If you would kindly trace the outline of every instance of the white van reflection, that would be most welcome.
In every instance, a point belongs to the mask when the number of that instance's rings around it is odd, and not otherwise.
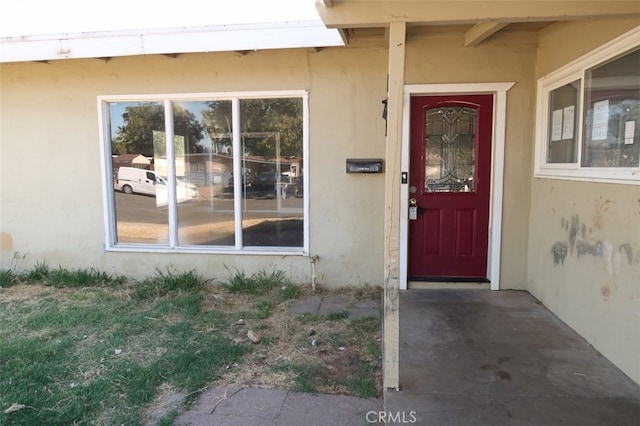
[[[131,167],[120,167],[118,170],[115,188],[127,194],[135,194],[133,193],[155,196],[157,206],[168,205],[168,188],[166,179],[158,175],[153,171]],[[176,186],[176,197],[178,203],[194,200],[198,198],[197,187],[193,184],[178,178]]]

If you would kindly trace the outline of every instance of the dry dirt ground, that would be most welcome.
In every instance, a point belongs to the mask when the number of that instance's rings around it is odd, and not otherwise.
[[[244,358],[242,364],[230,366],[225,375],[214,385],[221,386],[234,385],[286,389],[294,389],[301,386],[295,383],[302,367],[306,366],[309,373],[313,369],[318,375],[317,380],[310,378],[312,389],[320,393],[354,395],[353,390],[345,387],[342,383],[345,377],[357,377],[360,373],[360,379],[370,379],[375,386],[375,397],[382,396],[381,350],[381,321],[372,318],[353,322],[342,315],[327,316],[313,315],[289,315],[288,310],[292,305],[313,295],[310,288],[305,287],[297,299],[283,302],[272,306],[270,315],[266,318],[241,318],[242,313],[252,311],[255,296],[239,294],[229,295],[211,288],[207,299],[211,301],[213,309],[220,310],[230,314],[234,321],[231,328],[235,341],[239,343],[248,340],[247,335],[250,329],[260,337],[260,342],[252,344],[252,352]],[[336,295],[355,301],[372,300],[380,303],[381,294],[379,289],[370,288],[331,290],[317,289],[316,295]]]

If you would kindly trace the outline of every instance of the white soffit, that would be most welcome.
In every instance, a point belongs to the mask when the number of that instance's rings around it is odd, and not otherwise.
[[[4,37],[0,37],[0,62],[40,61],[79,58],[107,58],[125,56],[153,54],[172,54],[202,52],[231,51],[316,47],[345,46],[337,30],[327,29],[321,20],[270,23],[222,25],[210,26],[90,32]]]

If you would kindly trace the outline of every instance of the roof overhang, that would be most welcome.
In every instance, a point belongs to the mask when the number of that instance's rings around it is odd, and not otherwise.
[[[338,30],[327,28],[321,20],[312,20],[257,24],[242,24],[209,26],[91,32],[40,35],[0,38],[0,62],[45,61],[63,59],[86,58],[109,58],[123,56],[158,54],[172,55],[181,53],[235,51],[249,51],[267,49],[306,48],[318,48],[334,46],[343,46],[344,42]]]
[[[616,17],[625,17],[640,16],[640,3],[636,0],[602,0],[596,1],[558,0],[439,0],[404,1],[399,0],[316,0],[316,9],[322,20],[329,28],[359,28],[388,26],[390,22],[405,22],[409,25],[413,24],[426,25],[452,25],[485,22],[489,21],[498,23],[560,21]]]
[[[433,28],[449,26],[467,26],[468,30],[464,34],[466,46],[475,46],[511,24],[549,24],[553,22],[610,18],[640,18],[640,3],[636,0],[601,0],[597,1],[567,0],[425,0],[416,1],[396,0],[316,0],[316,11],[327,27],[338,29],[344,34],[350,34],[359,29],[386,28],[393,22],[405,22],[409,30],[428,27]]]

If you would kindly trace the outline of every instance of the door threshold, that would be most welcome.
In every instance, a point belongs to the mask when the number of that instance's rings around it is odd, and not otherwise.
[[[486,282],[462,282],[440,281],[413,281],[409,280],[407,284],[407,289],[455,289],[457,290],[462,289],[485,290],[490,290],[490,283]]]

